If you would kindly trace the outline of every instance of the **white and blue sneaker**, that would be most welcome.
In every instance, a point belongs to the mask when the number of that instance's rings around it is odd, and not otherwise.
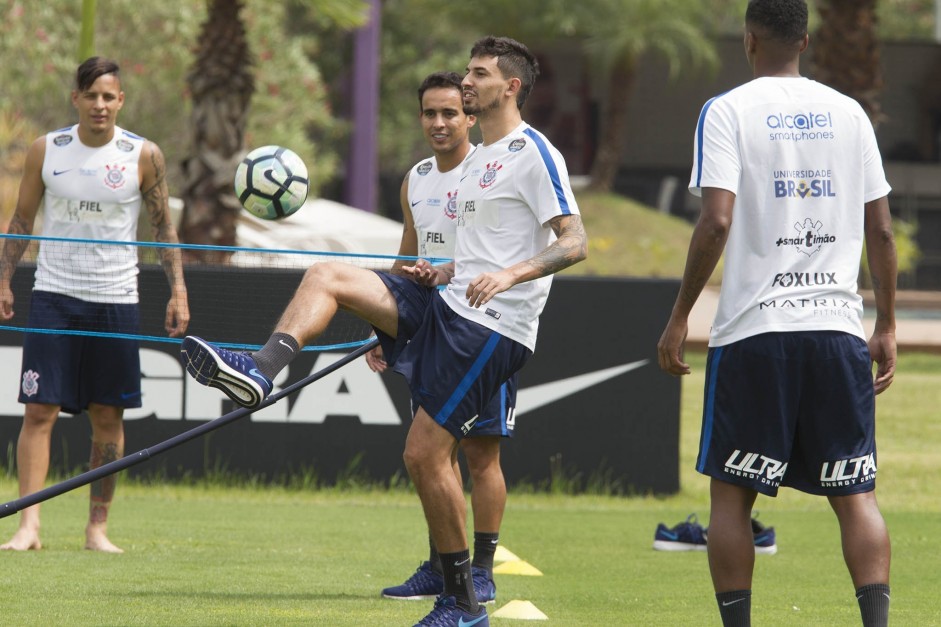
[[[476,614],[472,614],[463,610],[457,606],[455,596],[441,596],[437,599],[433,610],[414,627],[489,627],[489,618],[485,607],[480,605]]]
[[[751,524],[753,532],[755,550],[756,554],[767,554],[771,555],[776,554],[777,550],[776,539],[776,534],[773,527],[766,527],[757,520],[758,513],[756,512],[751,520]]]
[[[235,402],[243,407],[254,409],[269,395],[272,389],[272,381],[259,372],[253,359],[250,355],[229,350],[214,346],[195,336],[186,336],[181,345],[181,360],[186,370],[198,383],[219,389]]]
[[[659,523],[655,533],[653,549],[663,551],[706,551],[706,532],[699,523],[695,514],[690,514],[685,522],[680,523],[671,528],[666,527],[665,523]]]

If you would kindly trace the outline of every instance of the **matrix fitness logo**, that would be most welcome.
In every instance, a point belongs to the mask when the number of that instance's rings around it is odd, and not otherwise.
[[[777,247],[786,246],[793,246],[797,251],[810,257],[820,251],[823,245],[836,242],[836,236],[822,232],[822,223],[811,218],[807,218],[802,222],[795,223],[793,228],[797,235],[793,236],[780,237],[775,243]]]

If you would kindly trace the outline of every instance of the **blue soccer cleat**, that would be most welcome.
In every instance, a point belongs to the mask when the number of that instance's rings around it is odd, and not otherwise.
[[[248,354],[231,351],[214,346],[195,336],[188,336],[182,341],[181,352],[181,360],[187,372],[200,384],[217,388],[224,392],[228,397],[241,406],[252,409],[257,408],[272,390],[272,381],[259,372],[252,357]]]
[[[472,614],[463,610],[456,605],[456,600],[454,596],[439,596],[435,603],[434,609],[414,627],[489,627],[489,618],[486,610],[483,606],[479,606],[477,614]]]
[[[706,551],[706,537],[703,527],[699,524],[695,514],[690,514],[685,522],[680,523],[672,528],[667,528],[664,523],[659,523],[655,533],[653,549],[664,551]]]
[[[496,595],[496,588],[491,573],[485,568],[472,567],[472,577],[474,590],[477,598],[478,603],[485,604],[495,601]]]
[[[418,568],[412,576],[400,585],[383,589],[381,595],[386,598],[400,600],[419,600],[436,598],[444,591],[444,583],[442,575],[433,570],[429,561],[425,561]]]

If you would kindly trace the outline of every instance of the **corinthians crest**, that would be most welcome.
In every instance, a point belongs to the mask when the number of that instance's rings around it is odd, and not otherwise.
[[[776,246],[794,246],[801,253],[810,257],[819,252],[824,244],[834,243],[836,240],[836,236],[821,232],[823,225],[819,220],[816,221],[811,218],[805,218],[804,222],[796,222],[793,227],[798,235],[795,237],[781,237],[776,242]]]
[[[504,167],[496,161],[486,164],[486,169],[479,181],[479,185],[481,189],[485,189],[491,186],[495,181],[498,171]]]
[[[117,189],[121,187],[125,184],[126,180],[123,173],[126,167],[115,164],[116,165],[105,165],[106,173],[104,181],[105,184],[112,189]]]
[[[38,393],[38,385],[39,373],[32,370],[28,370],[22,374],[22,391],[25,396],[30,397]]]

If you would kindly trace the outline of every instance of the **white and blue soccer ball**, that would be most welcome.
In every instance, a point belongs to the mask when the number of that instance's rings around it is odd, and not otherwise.
[[[235,177],[235,192],[243,207],[252,214],[265,220],[276,220],[289,216],[301,208],[307,199],[309,184],[308,171],[306,165],[297,154],[286,148],[274,144],[253,149],[238,165]]]

